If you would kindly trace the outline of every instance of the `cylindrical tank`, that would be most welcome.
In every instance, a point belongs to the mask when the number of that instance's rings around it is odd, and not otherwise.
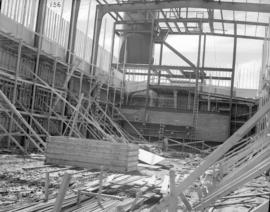
[[[149,63],[149,51],[153,51],[154,47],[151,48],[151,32],[152,24],[148,22],[146,23],[141,23],[128,25],[124,25],[123,29],[126,30],[131,31],[135,31],[133,32],[126,32],[123,34],[120,52],[119,58],[119,62],[122,63],[127,62],[125,63],[142,64],[147,64]],[[150,20],[147,16],[148,16],[147,12],[141,11],[143,12],[129,13],[124,15],[124,19],[127,20],[137,21]],[[126,60],[127,61],[124,61],[125,57],[126,53]],[[130,0],[131,3],[134,0]],[[125,48],[125,42],[126,44],[126,48]],[[153,62],[152,59],[150,61]]]

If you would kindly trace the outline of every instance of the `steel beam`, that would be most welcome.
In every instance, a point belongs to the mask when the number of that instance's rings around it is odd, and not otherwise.
[[[45,1],[39,1],[38,6],[36,25],[35,31],[37,34],[35,36],[34,43],[34,47],[38,47],[39,41],[41,38],[40,34],[41,35],[42,35],[44,30],[44,26],[46,13],[46,8],[47,0],[43,0]]]
[[[170,74],[160,74],[160,77],[172,78],[185,79],[189,79],[189,77],[189,76]],[[211,76],[205,76],[204,79],[208,79],[221,80],[231,80],[231,78],[229,77],[219,77],[215,76],[209,77]],[[126,72],[126,75],[133,75],[144,76],[148,76],[148,73],[147,72],[143,73],[133,72]],[[191,79],[195,79],[196,78],[194,74],[190,77]],[[151,74],[151,76],[153,75],[157,76],[157,74]]]
[[[175,8],[188,8],[186,7],[193,8],[212,9],[223,10],[242,11],[251,12],[255,12],[270,13],[270,4],[251,3],[229,2],[211,2],[203,0],[188,0],[176,1],[172,1],[166,0],[168,1],[153,1],[149,2],[145,1],[141,2],[133,2],[135,1],[120,4],[98,5],[100,7],[104,8],[104,13],[113,12],[135,12],[141,10],[155,10]]]
[[[187,58],[174,48],[169,44],[166,42],[164,42],[164,45],[170,49],[172,51],[183,60],[190,66],[194,68],[195,70],[196,66],[193,64],[195,63],[193,63]]]
[[[162,70],[166,69],[177,70],[194,70],[194,68],[189,66],[180,66],[162,65],[152,65],[152,68],[156,70]],[[203,71],[210,71],[227,72],[232,72],[232,68],[227,68],[209,67],[200,67],[199,69]],[[147,69],[148,67],[148,65],[144,64],[125,64],[125,68],[130,69]],[[112,64],[112,67],[118,67],[120,72],[123,67],[120,65],[117,66],[117,64]]]
[[[73,58],[73,54],[75,46],[76,35],[77,29],[77,23],[79,12],[79,11],[81,0],[73,0],[72,3],[71,11],[70,24],[68,40],[67,49],[66,62],[68,63],[72,63]]]
[[[236,36],[232,34],[215,33],[201,32],[192,32],[188,31],[190,32],[169,32],[170,35],[201,35],[199,34],[204,35],[216,36],[229,37],[233,38]],[[265,37],[256,36],[244,35],[236,35],[237,38],[249,39],[264,40],[265,40]]]
[[[232,117],[232,101],[234,90],[234,83],[236,68],[236,64],[237,48],[237,39],[236,35],[237,31],[237,25],[234,25],[234,30],[235,36],[234,38],[233,53],[232,68],[233,72],[232,70],[231,80],[230,97],[229,107],[230,109],[230,119],[229,117],[230,123],[228,124],[231,124],[232,119],[231,115]],[[231,129],[229,129],[229,134],[231,133]]]

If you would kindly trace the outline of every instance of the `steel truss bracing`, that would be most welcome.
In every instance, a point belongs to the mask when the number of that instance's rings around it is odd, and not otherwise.
[[[160,28],[167,30],[169,34],[202,34],[210,35],[234,37],[233,29],[233,25],[237,25],[245,28],[244,33],[243,33],[238,30],[237,35],[240,38],[259,39],[263,40],[265,33],[259,33],[258,30],[264,30],[267,25],[268,20],[267,19],[270,8],[269,4],[249,2],[243,3],[222,1],[220,2],[215,2],[199,0],[194,0],[192,1],[163,1],[155,2],[151,1],[130,3],[125,1],[118,3],[111,1],[111,4],[103,4],[99,6],[103,13],[112,12],[117,14],[130,13],[138,11],[146,11],[155,13],[155,20],[158,24]],[[149,22],[149,19],[141,20],[130,20],[127,18],[123,21],[123,17],[115,23],[124,24],[132,24],[136,23]],[[253,12],[252,19],[245,17],[245,20],[239,20],[234,17]],[[255,34],[249,33],[248,27],[252,27],[256,27]],[[261,21],[260,17],[264,17]],[[198,26],[202,23],[202,27]],[[215,27],[217,24],[219,27]]]

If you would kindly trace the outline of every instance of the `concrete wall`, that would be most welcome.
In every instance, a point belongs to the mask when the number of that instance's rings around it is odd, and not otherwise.
[[[145,118],[147,123],[154,124],[160,124],[176,126],[182,127],[184,126],[188,126],[192,127],[192,113],[174,112],[169,112],[153,110],[147,110],[145,115],[144,109],[132,109],[122,108],[121,111],[126,116],[129,121],[134,122],[144,122]],[[209,141],[223,142],[228,138],[229,128],[229,116],[213,113],[201,113],[198,115],[197,130],[197,138],[202,140]]]

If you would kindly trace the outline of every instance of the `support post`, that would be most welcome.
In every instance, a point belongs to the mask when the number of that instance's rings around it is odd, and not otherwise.
[[[169,200],[168,211],[171,212],[177,212],[178,203],[178,199],[176,194],[175,177],[175,172],[174,170],[170,170],[169,174],[170,178],[170,189]]]
[[[238,25],[234,24],[234,38],[233,53],[232,70],[231,81],[230,96],[230,100],[229,107],[230,111],[229,116],[230,114],[229,121],[230,121],[229,126],[231,126],[231,124],[232,118],[231,120],[232,114],[232,104],[233,106],[232,102],[234,91],[234,83],[236,67],[236,61],[237,45],[237,26]],[[229,127],[229,135],[231,134],[231,130]]]
[[[66,59],[67,63],[69,63],[71,64],[73,60],[73,56],[72,55],[74,51],[75,45],[76,36],[77,28],[77,23],[79,11],[80,5],[81,0],[72,0],[71,14],[70,21],[69,35],[68,40],[67,48]]]
[[[174,104],[174,108],[177,109],[178,93],[178,91],[176,90],[173,91]]]
[[[101,165],[100,170],[99,183],[98,198],[98,203],[101,204],[101,202],[102,198],[101,198],[103,183],[103,176],[104,172],[103,174],[104,167],[102,166]]]
[[[153,63],[152,59],[153,53],[153,47],[154,31],[154,27],[155,21],[153,17],[152,21],[151,30],[151,34],[149,50],[148,72],[147,77],[146,93],[145,110],[145,114],[144,118],[145,116],[144,122],[148,121],[147,120],[147,116],[146,115],[147,107],[149,106],[150,92],[149,94],[150,80],[152,67]]]
[[[111,50],[110,64],[109,69],[109,75],[107,89],[106,105],[105,112],[107,113],[109,103],[110,91],[110,84],[113,83],[111,84],[113,85],[114,72],[114,70],[112,70],[112,66],[114,54],[114,50],[115,36],[115,28],[116,24],[114,22],[112,33]],[[114,105],[111,106],[114,107]],[[114,87],[112,86],[112,88]],[[113,108],[112,109],[113,111]]]
[[[160,52],[159,63],[160,67],[162,65],[163,51],[163,43],[159,44],[161,45],[160,48]],[[162,70],[159,70],[158,75],[158,85],[160,85],[161,71]]]
[[[43,0],[43,1],[40,0],[38,4],[37,14],[36,27],[35,31],[36,33],[34,41],[34,46],[37,47],[38,47],[39,43],[42,38],[44,27],[44,23],[45,19],[46,11],[47,0]]]
[[[38,74],[40,63],[40,59],[42,44],[43,39],[42,39],[44,28],[45,19],[46,13],[46,8],[47,0],[43,0],[45,1],[39,1],[38,10],[37,22],[36,29],[36,33],[37,33],[34,41],[34,45],[37,49],[36,58],[35,67],[33,71],[34,75],[33,74],[33,79],[32,92],[30,112],[33,117],[34,110],[34,106],[36,98],[36,89],[37,91],[36,79],[35,75],[39,75]],[[29,121],[29,125],[32,126],[32,122],[33,122],[32,118],[30,117]],[[28,148],[28,144],[26,144],[25,147]]]
[[[205,66],[205,62],[206,48],[207,37],[208,36],[204,35],[203,48],[202,63],[202,71],[201,69],[202,75],[201,74],[202,79],[201,77],[201,83],[203,83],[204,79],[204,71],[203,71]],[[202,88],[201,86],[201,90],[202,92]]]
[[[47,202],[48,201],[49,193],[49,185],[50,179],[49,172],[46,172],[45,179],[45,192],[44,190],[45,194],[44,201]]]
[[[197,64],[196,70],[195,73],[196,77],[195,86],[194,96],[193,111],[193,120],[194,134],[194,138],[195,140],[195,136],[197,125],[198,114],[199,106],[199,92],[198,88],[199,84],[200,71],[201,53],[201,33],[199,36],[198,47]]]
[[[68,188],[70,180],[71,180],[71,175],[67,173],[64,174],[66,175],[64,175],[62,183],[60,187],[59,192],[57,195],[57,197],[53,208],[53,212],[60,212],[61,210],[65,195],[66,192]]]
[[[100,34],[102,21],[104,15],[102,7],[99,5],[97,5],[96,10],[95,18],[94,31],[92,47],[91,62],[91,68],[90,72],[94,77],[97,64],[98,51],[99,43]]]

